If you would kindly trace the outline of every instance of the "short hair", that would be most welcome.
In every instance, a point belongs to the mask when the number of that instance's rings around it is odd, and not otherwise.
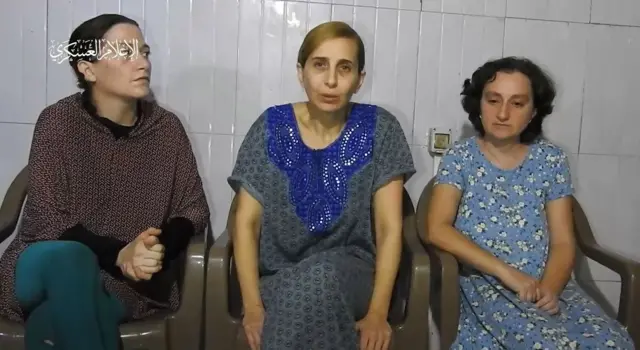
[[[358,72],[362,74],[365,64],[365,50],[363,41],[357,32],[350,26],[347,23],[339,21],[330,21],[317,26],[307,33],[299,49],[297,62],[303,67],[304,67],[311,53],[327,40],[342,38],[350,39],[356,42],[357,48]]]
[[[542,133],[542,123],[545,117],[552,113],[556,90],[554,81],[543,69],[527,58],[511,56],[489,61],[480,67],[473,73],[472,78],[464,81],[461,100],[464,111],[468,114],[468,118],[480,136],[484,136],[485,132],[481,120],[481,102],[485,86],[494,80],[498,72],[504,72],[509,73],[518,72],[527,76],[530,82],[533,97],[534,115],[530,122],[520,135],[520,142],[527,144],[537,139]]]
[[[86,21],[79,25],[72,33],[69,40],[70,53],[69,62],[76,76],[78,87],[83,90],[89,90],[90,85],[85,79],[83,74],[78,71],[78,64],[81,59],[92,62],[97,60],[96,56],[87,55],[88,51],[92,50],[97,53],[99,49],[96,45],[100,43],[106,33],[114,26],[122,23],[131,24],[139,27],[139,25],[135,20],[119,14],[102,14]]]

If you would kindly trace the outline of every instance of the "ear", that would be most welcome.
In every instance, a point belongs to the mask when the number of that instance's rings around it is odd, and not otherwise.
[[[358,92],[361,88],[364,82],[364,80],[366,76],[366,72],[364,71],[363,71],[359,74],[357,85],[355,89],[354,94]]]
[[[78,71],[83,75],[85,80],[88,82],[94,83],[97,80],[96,75],[94,69],[93,63],[84,60],[80,60],[77,65]]]
[[[304,83],[303,69],[304,69],[302,65],[299,63],[298,62],[296,66],[297,68],[297,77],[302,87]]]

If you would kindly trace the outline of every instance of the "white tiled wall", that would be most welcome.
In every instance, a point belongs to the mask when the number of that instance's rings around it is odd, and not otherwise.
[[[25,0],[3,2],[0,6],[0,43],[6,52],[0,59],[0,191],[4,193],[12,177],[26,164],[33,124],[42,108],[75,91],[70,66],[54,62],[48,55],[49,43],[67,40],[72,29],[95,14],[118,11],[139,21],[151,46],[153,67],[152,86],[159,101],[181,117],[190,133],[206,185],[216,232],[221,232],[232,193],[225,182],[244,134],[261,111],[270,105],[305,98],[295,79],[295,56],[307,29],[327,20],[342,20],[352,24],[365,40],[368,74],[365,85],[356,100],[381,104],[397,115],[410,141],[418,172],[408,186],[415,200],[433,172],[432,161],[425,149],[429,127],[451,127],[457,136],[468,133],[466,120],[458,102],[461,83],[485,60],[506,55],[526,55],[540,62],[558,80],[559,92],[556,111],[545,124],[548,136],[570,152],[577,190],[601,243],[640,260],[640,189],[636,184],[640,173],[640,105],[636,102],[637,84],[640,79],[640,3],[635,0],[576,0],[552,1],[508,0],[331,0],[304,1],[240,0]],[[592,262],[587,269],[581,269],[577,276],[596,286],[616,308],[619,277]]]

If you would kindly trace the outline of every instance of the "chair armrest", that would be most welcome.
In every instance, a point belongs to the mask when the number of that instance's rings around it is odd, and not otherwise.
[[[19,219],[23,204],[27,195],[28,179],[28,167],[24,167],[12,182],[9,187],[0,206],[0,243],[2,242],[12,235],[15,230]]]
[[[577,244],[583,255],[618,273],[621,278],[621,291],[617,318],[621,323],[627,327],[636,344],[640,344],[640,313],[635,311],[640,309],[640,263],[600,246],[597,242],[594,235],[585,212],[575,197],[573,201],[574,221]]]
[[[640,313],[631,311],[640,309],[640,263],[634,261],[630,259],[603,247],[594,242],[580,245],[581,250],[584,255],[589,258],[614,271],[620,275],[622,284],[618,315],[618,320],[627,326],[629,321],[634,320],[640,327]]]
[[[587,257],[614,271],[620,275],[621,279],[621,288],[617,318],[622,324],[626,326],[633,339],[636,344],[640,344],[640,313],[636,311],[640,309],[640,263],[634,261],[610,250],[604,248],[595,242],[595,239],[591,240],[587,239],[579,243],[580,251]]]
[[[229,312],[229,286],[230,264],[233,251],[233,244],[226,229],[216,240],[210,250],[207,265],[205,308],[206,312],[205,321],[205,349],[210,350],[221,346],[226,347],[236,343],[237,329],[239,321],[231,316]]]
[[[169,338],[173,348],[196,349],[200,348],[202,330],[203,308],[203,303],[205,283],[205,264],[207,253],[207,244],[205,241],[205,234],[192,237],[186,251],[183,274],[180,303],[179,309],[169,319]]]
[[[403,236],[405,248],[411,260],[409,265],[411,269],[409,278],[410,280],[407,304],[406,305],[406,316],[402,325],[399,326],[394,335],[394,348],[427,348],[429,343],[429,331],[428,327],[429,321],[430,279],[430,259],[420,242],[418,238],[416,229],[415,216],[412,215],[405,218],[403,226]]]
[[[457,336],[459,319],[460,307],[459,274],[459,265],[457,259],[451,254],[432,245],[427,243],[423,243],[431,259],[433,280],[432,287],[432,307],[434,319],[439,331],[441,348],[448,349],[455,340]]]

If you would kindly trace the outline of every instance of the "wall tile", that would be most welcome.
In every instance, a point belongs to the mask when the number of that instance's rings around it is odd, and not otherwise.
[[[0,113],[0,120],[9,121],[35,123],[40,113],[46,105],[47,85],[43,83],[43,77],[46,77],[47,62],[51,59],[48,52],[47,33],[44,24],[47,20],[47,6],[45,2],[38,0],[24,0],[22,4],[22,50],[19,55],[21,60],[21,79],[12,81],[10,77],[4,79],[12,84],[6,84],[17,90],[17,86],[22,85],[21,98],[14,101],[7,99],[11,94],[0,93],[0,104],[21,103],[21,108],[17,114],[8,114]],[[16,67],[4,62],[2,66],[18,71]],[[12,35],[4,35],[0,41],[6,38],[11,40]],[[3,72],[1,76],[6,77]]]
[[[640,26],[640,3],[636,0],[592,0],[591,13],[591,23],[609,24],[620,25]]]
[[[95,3],[96,9],[96,13],[120,13],[121,1],[122,0],[102,0],[98,1],[96,0]],[[145,4],[145,10],[146,10],[147,5],[148,7],[150,2],[148,0]],[[147,12],[144,13],[148,14]]]
[[[481,1],[475,0],[422,0],[422,11],[449,13],[471,15],[475,15],[497,17],[505,17],[507,0],[485,0]]]
[[[232,170],[233,150],[233,135],[220,135],[192,134],[191,138],[194,150],[197,157],[200,172],[209,204],[211,213],[211,220],[214,236],[218,237],[226,227],[226,223],[232,192],[226,181]]]
[[[637,83],[640,79],[640,72],[637,68],[637,64],[640,60],[640,27],[621,27],[594,25],[589,28],[588,35],[587,63],[585,77],[584,99],[580,149],[581,153],[625,155],[640,156],[640,139],[637,131],[640,127],[640,106],[637,102]]]
[[[420,11],[421,9],[421,0],[395,0],[395,4],[397,4],[397,8],[401,10],[409,10]],[[392,9],[394,3],[389,0],[390,6]]]
[[[190,51],[192,46],[189,39],[191,10],[190,12],[190,2],[176,1],[167,1],[166,32],[166,49],[162,54],[164,57],[166,71],[164,73],[166,78],[165,82],[165,100],[166,108],[177,114],[184,123],[187,130],[191,131],[190,113],[190,89],[185,87],[190,86],[192,76],[190,73]]]
[[[359,92],[353,97],[355,101],[363,103],[370,103],[373,83],[373,73],[375,61],[376,40],[375,31],[377,16],[376,9],[369,7],[354,7],[354,20],[353,27],[360,34],[365,46],[365,70],[367,73],[364,83]]]
[[[191,77],[189,86],[190,92],[190,129],[195,132],[201,132],[225,134],[232,134],[234,130],[236,107],[236,78],[238,54],[238,34],[239,8],[235,0],[218,0],[214,2],[203,0],[197,0],[192,3],[191,46],[189,72]]]
[[[15,54],[3,55],[0,71],[4,81],[11,82],[10,84],[0,84],[0,112],[0,120],[5,121],[19,121],[23,118],[22,111],[22,59],[21,55]],[[21,27],[21,16],[22,10],[19,2],[3,3],[3,9],[0,13],[0,32],[5,33],[10,33],[15,32],[15,28]],[[23,41],[21,35],[2,35],[0,42],[5,48],[9,48],[14,52],[22,52],[23,48]]]
[[[263,6],[259,1],[242,1],[240,4],[240,17],[238,47],[238,67],[242,67],[237,71],[237,87],[236,114],[234,134],[246,134],[252,124],[262,111],[260,98],[261,94],[260,69],[261,62],[264,58],[261,55],[261,31]]]
[[[545,69],[556,82],[558,92],[555,102],[554,113],[545,120],[544,129],[547,136],[570,153],[578,153],[580,138],[580,127],[582,111],[582,97],[584,82],[584,74],[586,67],[586,49],[588,30],[588,25],[584,24],[516,19],[506,19],[503,56],[523,56],[531,59]]]
[[[507,0],[507,9],[506,13],[507,17],[535,19],[558,21],[565,21],[589,23],[590,17],[591,0],[574,0],[552,1],[509,0]]]
[[[375,38],[373,63],[369,64],[369,74],[367,78],[371,80],[371,102],[383,106],[398,118],[408,139],[411,140],[412,136],[413,113],[415,92],[418,42],[419,18],[419,12],[378,9],[377,14],[376,26],[374,30]],[[391,31],[390,28],[397,28]]]
[[[56,60],[50,59],[47,61],[46,74],[46,87],[47,95],[46,104],[49,105],[77,91],[75,77],[70,68],[68,61],[68,56],[64,55]],[[48,0],[47,35],[47,40],[49,45],[58,46],[68,40],[73,28],[72,3],[64,0]]]
[[[120,14],[121,14],[141,23],[145,20],[145,0],[120,0]],[[89,2],[98,2],[102,0],[92,0]],[[83,2],[87,0],[83,0],[79,2]]]
[[[488,17],[467,16],[424,12],[421,15],[421,32],[418,65],[413,144],[427,145],[429,128],[436,127],[450,128],[454,131],[454,139],[460,138],[467,117],[460,104],[460,94],[463,82],[481,65],[489,59],[501,57],[504,33],[504,19]]]
[[[145,1],[145,5],[144,9],[145,15],[145,20],[143,24],[144,29],[145,39],[151,50],[150,58],[152,70],[150,84],[154,96],[159,103],[165,106],[167,105],[167,85],[168,71],[167,67],[169,50],[167,33],[168,25],[168,19],[166,2],[152,1]]]

